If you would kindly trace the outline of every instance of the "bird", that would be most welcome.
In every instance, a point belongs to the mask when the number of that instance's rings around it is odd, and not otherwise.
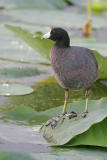
[[[94,55],[90,49],[84,47],[76,46],[70,46],[70,38],[66,30],[62,28],[57,27],[53,27],[50,32],[47,33],[42,36],[42,39],[49,39],[55,42],[51,49],[50,54],[50,58],[53,71],[55,77],[58,83],[65,91],[65,98],[63,110],[62,114],[64,115],[67,113],[66,110],[68,102],[69,92],[69,90],[80,90],[85,89],[86,92],[85,93],[86,103],[85,110],[82,115],[84,117],[86,117],[88,112],[88,99],[90,91],[91,88],[93,83],[98,79],[98,64],[96,59]],[[76,114],[77,113],[73,111],[72,114]],[[49,122],[52,123],[52,121]]]

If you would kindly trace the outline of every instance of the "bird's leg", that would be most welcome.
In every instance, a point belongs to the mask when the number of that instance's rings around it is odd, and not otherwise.
[[[86,105],[85,110],[82,115],[82,117],[86,117],[86,116],[88,112],[88,99],[90,90],[88,89],[87,89],[85,94],[86,100]]]
[[[63,115],[65,115],[66,114],[66,110],[68,102],[69,92],[69,90],[65,90],[65,100],[63,110]]]
[[[52,128],[56,127],[57,124],[60,119],[61,121],[61,119],[65,114],[66,116],[66,109],[68,101],[68,99],[69,91],[67,90],[65,90],[65,99],[63,111],[63,115],[56,117],[54,117],[46,122],[45,126],[47,126],[51,125]]]
[[[68,104],[69,90],[65,90],[65,102],[64,102],[64,108],[63,108],[63,118],[65,118],[65,116],[68,117],[70,119],[74,117],[77,117],[77,113],[75,111],[72,111],[69,114],[67,114],[66,109],[67,108],[67,104]],[[64,115],[66,115],[64,116]]]
[[[50,127],[55,128],[57,124],[61,119],[63,123],[64,119],[68,117],[70,119],[74,117],[77,117],[77,113],[73,111],[71,112],[69,113],[71,114],[67,114],[66,110],[68,102],[69,90],[66,89],[65,92],[65,100],[64,104],[63,111],[62,115],[55,117],[54,117],[46,122],[45,124],[46,128],[48,126],[52,126]]]
[[[88,113],[88,100],[89,94],[89,90],[86,90],[86,94],[85,95],[86,99],[86,103],[85,112]]]
[[[52,128],[56,127],[56,126],[59,120],[60,122],[61,119],[64,120],[64,118],[66,115],[66,111],[68,100],[69,90],[65,90],[65,100],[64,104],[63,113],[61,116],[54,117],[46,122],[45,126],[47,126],[51,125]]]

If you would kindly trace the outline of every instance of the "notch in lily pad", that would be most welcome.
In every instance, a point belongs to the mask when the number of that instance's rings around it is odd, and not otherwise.
[[[33,89],[30,87],[25,85],[13,83],[12,84],[4,83],[2,84],[0,84],[0,95],[5,96],[20,95],[24,95],[29,94],[33,92]]]

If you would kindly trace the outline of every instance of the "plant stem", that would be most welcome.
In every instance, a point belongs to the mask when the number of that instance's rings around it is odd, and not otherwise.
[[[88,5],[87,3],[88,7],[87,10],[88,8],[88,20],[84,26],[83,29],[83,36],[85,37],[89,37],[91,35],[92,27],[92,11],[91,4],[91,0],[87,0]]]
[[[89,26],[88,31],[90,36],[92,29],[92,13],[91,0],[88,0],[88,22]]]

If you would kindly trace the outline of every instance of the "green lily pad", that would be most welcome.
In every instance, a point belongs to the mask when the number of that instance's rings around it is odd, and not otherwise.
[[[33,92],[33,89],[30,87],[24,85],[18,84],[13,84],[3,83],[5,84],[0,84],[0,95],[4,95],[8,96],[13,95],[24,95],[29,94]]]
[[[24,30],[20,27],[13,27],[9,25],[6,25],[6,26],[9,30],[13,31],[15,35],[22,39],[34,49],[40,54],[45,57],[45,58],[49,60],[49,55],[50,49],[53,44],[53,42],[49,40],[44,40],[44,42],[41,38],[41,36],[34,37],[32,36],[34,35],[26,30]]]
[[[103,79],[107,80],[107,71],[106,73],[107,65],[107,57],[105,57],[101,56],[98,52],[94,51],[92,51],[93,53],[96,57],[98,63],[98,67],[99,79],[101,79],[105,80]]]
[[[106,108],[107,102],[107,98],[103,98],[99,100],[89,101],[89,112],[86,118],[82,118],[81,116],[70,119],[68,119],[68,118],[63,121],[60,121],[54,129],[53,130],[51,126],[45,127],[44,125],[41,129],[41,133],[42,132],[44,137],[52,144],[50,145],[56,145],[60,146],[64,145],[68,146],[87,145],[91,145],[98,146],[107,147],[107,135],[106,137],[107,129],[106,125],[107,121],[107,106]],[[68,105],[68,110],[70,111],[72,110],[76,110],[77,112],[84,111],[84,102],[82,101],[78,102],[76,102]],[[58,114],[60,112],[57,112],[63,108],[61,107],[58,108],[50,110],[50,112],[53,112]],[[95,134],[93,133],[97,133],[96,137]]]

